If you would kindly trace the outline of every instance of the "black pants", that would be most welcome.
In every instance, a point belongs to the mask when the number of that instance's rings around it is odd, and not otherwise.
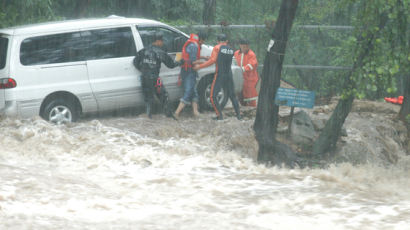
[[[148,75],[142,75],[141,78],[141,82],[143,90],[144,99],[145,103],[150,105],[151,106],[152,106],[155,94],[158,98],[162,106],[163,110],[164,113],[168,116],[172,115],[171,107],[170,109],[169,106],[169,100],[168,93],[162,83],[161,79],[158,77],[152,77]]]
[[[226,95],[231,101],[237,116],[240,114],[239,108],[239,104],[235,94],[234,85],[233,80],[232,73],[217,73],[219,74],[215,74],[213,82],[211,88],[211,94],[210,96],[211,102],[218,118],[222,118],[221,107],[218,100],[217,96],[221,89],[225,89]]]

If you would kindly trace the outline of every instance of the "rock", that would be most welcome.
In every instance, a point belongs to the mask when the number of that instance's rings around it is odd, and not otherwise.
[[[324,119],[315,119],[317,120],[312,120],[312,125],[313,123],[314,128],[316,131],[320,131],[323,130],[324,126],[325,128],[326,120]]]
[[[267,163],[268,165],[272,165],[280,167],[284,166],[286,167],[293,168],[297,166],[300,166],[299,159],[293,150],[287,145],[276,140],[274,150],[275,148],[275,152],[267,153],[266,154],[263,158],[258,160],[262,163]]]
[[[342,136],[340,142],[338,142],[335,154],[335,158],[336,162],[348,162],[354,164],[368,164],[386,165],[397,164],[400,160],[400,159],[406,156],[404,141],[407,137],[402,128],[403,124],[397,120],[389,119],[389,114],[376,112],[375,113],[363,112],[351,112],[346,120],[344,125],[349,136]],[[380,108],[376,111],[386,111],[384,108]]]
[[[367,144],[360,141],[356,141],[352,140],[353,141],[346,142],[336,148],[335,161],[336,162],[340,163],[344,162],[348,162],[354,165],[363,164],[365,164],[371,162],[375,162],[377,161],[377,157],[373,151],[371,150]]]
[[[295,113],[292,121],[291,134],[290,132],[292,141],[296,144],[301,145],[311,146],[317,136],[314,126],[311,119],[305,111],[301,110],[299,112]]]
[[[352,108],[352,112],[361,112],[382,113],[392,113],[396,114],[400,111],[400,106],[393,104],[385,102],[372,101],[364,100],[354,100]]]
[[[275,156],[274,162],[279,165],[283,165],[284,164],[291,168],[293,168],[298,165],[298,159],[296,155],[292,149],[287,145],[280,142],[276,142],[276,152],[281,154],[275,154],[276,158]]]

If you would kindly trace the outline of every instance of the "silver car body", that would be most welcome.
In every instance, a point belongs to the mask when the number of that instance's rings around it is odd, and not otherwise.
[[[14,79],[17,87],[11,88],[0,88],[0,115],[12,116],[27,118],[40,115],[46,98],[62,93],[72,95],[77,98],[81,106],[82,113],[88,113],[122,109],[122,108],[135,107],[143,105],[143,98],[140,80],[140,73],[132,64],[134,56],[109,57],[81,60],[68,61],[68,59],[61,63],[55,60],[50,63],[42,63],[38,60],[33,61],[22,50],[22,45],[25,50],[35,49],[26,45],[39,38],[50,36],[56,36],[69,34],[71,37],[87,35],[95,31],[104,32],[121,29],[130,33],[135,46],[135,52],[143,48],[143,31],[147,28],[151,30],[160,30],[169,33],[170,39],[173,35],[188,38],[188,35],[166,24],[152,20],[133,18],[109,17],[107,18],[63,21],[29,25],[3,29],[0,29],[0,38],[3,43],[3,58],[4,65],[0,67],[0,79]],[[180,68],[169,69],[162,65],[161,70],[161,78],[170,95],[170,100],[177,100],[182,96],[183,88],[177,85]],[[235,87],[238,92],[242,89],[242,74],[240,68],[233,65]],[[200,78],[214,74],[216,67],[212,66],[199,71]],[[213,46],[203,45],[201,51],[201,56],[210,56]],[[74,48],[74,52],[89,47],[70,47],[64,49]],[[46,53],[61,57],[56,52],[48,50]],[[170,50],[169,55],[176,55],[176,50]],[[109,46],[110,40],[105,41]]]

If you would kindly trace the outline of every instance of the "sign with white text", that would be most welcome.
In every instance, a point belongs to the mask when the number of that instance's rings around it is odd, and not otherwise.
[[[279,106],[300,107],[309,108],[313,108],[315,100],[315,92],[295,89],[285,88],[278,88],[278,90],[275,99],[275,104]]]

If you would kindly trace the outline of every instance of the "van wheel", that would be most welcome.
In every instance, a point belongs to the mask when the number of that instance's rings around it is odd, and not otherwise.
[[[46,120],[56,124],[61,124],[75,122],[78,118],[78,113],[75,108],[74,104],[72,101],[68,101],[61,98],[59,98],[51,101],[45,106],[41,116]]]
[[[202,78],[199,83],[197,89],[198,89],[199,99],[199,105],[201,110],[204,111],[209,111],[213,110],[213,108],[210,99],[211,86],[213,81],[213,75],[209,75],[207,76]],[[217,99],[220,105],[221,109],[223,109],[228,101],[227,94],[224,88],[217,94]]]

